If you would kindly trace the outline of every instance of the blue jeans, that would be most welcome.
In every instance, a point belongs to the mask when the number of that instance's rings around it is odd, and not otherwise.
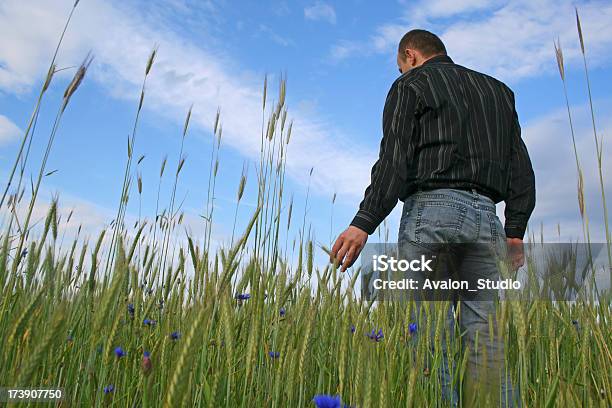
[[[477,192],[452,189],[436,189],[416,192],[405,200],[399,229],[398,246],[401,258],[417,257],[444,244],[461,244],[461,255],[454,263],[455,269],[462,278],[473,282],[479,278],[499,280],[499,269],[496,257],[505,255],[506,238],[503,226],[496,214],[495,202]],[[449,366],[446,336],[450,336],[450,345],[455,335],[455,324],[459,325],[462,347],[469,347],[462,402],[471,405],[476,389],[481,396],[488,393],[489,402],[502,407],[520,406],[518,389],[514,389],[505,363],[503,342],[498,338],[497,321],[495,317],[497,299],[492,299],[490,293],[478,292],[465,297],[465,292],[458,292],[448,301],[436,302],[417,300],[414,319],[420,319],[420,328],[427,328],[427,315],[430,320],[429,345],[434,350],[437,343],[441,349],[442,359],[438,373],[442,387],[442,398],[455,407],[459,402],[457,390],[460,386],[457,379],[453,382]],[[441,317],[447,328],[438,333],[436,342],[436,316]],[[424,272],[409,272],[416,274],[416,278],[424,278]],[[431,310],[423,312],[423,306],[428,306]],[[436,308],[441,315],[431,314]],[[489,335],[492,327],[494,336]],[[473,245],[471,250],[465,249]]]

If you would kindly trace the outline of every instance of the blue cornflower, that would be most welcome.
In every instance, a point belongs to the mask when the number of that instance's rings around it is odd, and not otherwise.
[[[116,347],[114,351],[114,352],[117,357],[117,358],[121,358],[121,357],[125,356],[126,353],[125,352],[121,347]]]
[[[236,295],[236,299],[241,300],[246,300],[250,298],[251,296],[250,294],[246,293],[242,294],[240,294]]]
[[[317,395],[312,399],[317,408],[341,408],[341,396],[321,395]]]
[[[276,351],[278,352],[271,351],[268,353],[270,357],[274,359],[275,358],[279,358],[280,354],[280,352]]]
[[[111,384],[104,387],[103,392],[106,394],[112,393],[114,390],[114,385]]]
[[[284,317],[286,313],[286,309],[283,307],[281,307],[279,311],[281,317]]]
[[[410,323],[409,326],[409,333],[412,334],[416,333],[417,329],[417,323]]]
[[[135,309],[133,304],[131,302],[129,305],[128,303],[127,310],[128,308],[128,312],[133,318],[135,311]]]
[[[147,326],[154,326],[156,323],[156,321],[151,319],[146,318],[143,320],[143,324]]]
[[[383,332],[380,328],[377,334],[375,329],[374,329],[371,331],[372,332],[365,335],[371,339],[372,340],[376,340],[374,341],[378,342],[384,338]]]
[[[27,248],[24,248],[21,254],[21,258],[23,258],[27,255],[28,251]]]
[[[176,331],[175,331],[170,334],[170,338],[173,340],[177,340],[179,339],[181,335],[180,332]]]
[[[356,332],[354,331],[356,330],[355,325],[351,325],[351,329],[350,327],[351,333],[352,333]]]

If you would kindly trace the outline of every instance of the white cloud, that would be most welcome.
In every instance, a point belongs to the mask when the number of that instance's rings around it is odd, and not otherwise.
[[[46,71],[60,33],[72,2],[65,2],[63,7],[55,2],[48,2],[45,7],[35,2],[19,3],[12,1],[2,1],[0,7],[0,89],[8,92],[21,93],[28,91],[34,82],[44,80],[42,72]],[[75,51],[75,40],[70,36],[65,40],[64,51],[69,53]]]
[[[278,34],[272,29],[268,26],[264,24],[260,24],[259,29],[260,31],[267,34],[272,41],[284,47],[289,46],[294,46],[295,42],[291,39],[287,37],[282,36]]]
[[[86,80],[95,80],[115,95],[124,98],[136,99],[148,55],[154,44],[159,44],[159,53],[148,84],[145,106],[182,124],[186,110],[194,102],[192,123],[200,129],[210,130],[217,107],[221,107],[225,142],[245,156],[256,159],[259,155],[259,131],[261,124],[261,78],[247,72],[235,76],[240,70],[228,56],[198,47],[152,21],[145,21],[121,8],[102,1],[89,0],[80,3],[59,58],[59,66],[77,65],[90,48],[96,57]],[[311,191],[331,195],[336,190],[340,196],[360,198],[369,180],[369,171],[377,152],[356,144],[332,126],[312,113],[290,108],[289,116],[295,118],[294,131],[289,148],[289,176],[306,185],[310,168],[315,167]],[[24,3],[10,0],[0,4],[0,89],[16,93],[28,90],[42,78],[72,1],[66,1],[63,8],[50,0]],[[564,220],[576,220],[577,211],[575,187],[575,174],[567,125],[561,113],[556,112],[525,125],[524,132],[537,173],[538,187],[538,203],[534,220],[544,219],[551,223],[558,219],[564,229],[567,224]],[[567,20],[565,30],[570,34],[573,29],[572,7],[560,6],[562,17],[549,16],[548,12],[538,12],[536,17],[526,17],[525,29],[548,43],[547,47],[534,46],[533,63],[525,68],[520,59],[514,62],[513,74],[525,75],[548,60],[553,61],[552,40],[545,18],[550,17],[555,28]],[[581,8],[589,55],[598,58],[596,50],[610,42],[609,28],[601,26],[602,17],[612,13],[612,7],[602,7],[598,13],[590,6]],[[578,129],[579,148],[585,152],[584,160],[588,205],[592,220],[602,219],[597,213],[597,176],[593,161],[593,140],[585,124]],[[491,51],[493,56],[480,63],[497,66],[495,55],[512,52],[522,59],[528,58],[529,36],[521,32],[510,33],[500,22],[509,21],[522,11],[508,5],[496,12],[502,33],[497,39],[518,38],[523,53],[512,49],[512,44]],[[463,55],[469,57],[469,49],[477,49],[466,33],[477,36],[473,23],[457,23],[452,27],[467,37],[459,44],[467,50]],[[485,38],[489,30],[493,30],[493,23],[482,23],[487,29],[479,35]],[[612,123],[604,123],[601,128],[609,135]],[[612,160],[609,148],[604,155],[605,164]],[[390,37],[391,26],[379,32]],[[488,48],[496,41],[483,40]],[[36,21],[36,30],[28,30],[32,23]],[[539,17],[543,28],[538,29],[536,22]],[[511,57],[497,67],[502,69]],[[565,55],[572,58],[570,49]]]
[[[492,9],[501,2],[498,0],[493,1],[489,0],[434,0],[421,3],[418,7],[414,7],[410,11],[412,18],[417,19],[421,18],[426,19],[436,17],[450,17],[461,13],[479,11],[485,9]]]
[[[290,8],[286,1],[280,1],[280,2],[273,4],[271,7],[272,12],[276,15],[280,17],[288,16],[291,12]]]
[[[567,0],[556,1],[550,0],[529,1],[525,0],[487,2],[479,0],[454,1],[441,0],[410,3],[404,15],[396,21],[379,26],[362,47],[367,53],[394,53],[401,37],[410,29],[419,28],[429,29],[442,37],[449,53],[457,63],[498,76],[503,80],[514,80],[556,70],[553,48],[553,39],[560,37],[567,63],[579,62],[579,45],[576,27],[574,3]],[[595,1],[578,6],[590,62],[593,66],[609,60],[609,49],[612,43],[612,2]],[[338,56],[338,47],[347,48],[348,41],[344,41],[338,46],[332,46],[332,55]]]
[[[9,143],[15,139],[21,134],[21,130],[8,118],[0,113],[0,146]]]
[[[360,48],[359,44],[349,41],[341,41],[332,46],[330,54],[332,61],[336,62],[344,59],[349,57],[353,52],[359,52],[361,56],[363,56],[363,52]]]
[[[336,24],[336,14],[334,8],[330,5],[321,1],[317,1],[316,3],[311,6],[304,8],[304,14],[305,18],[316,21],[326,21],[332,24]]]
[[[261,97],[263,78],[244,71],[229,57],[220,52],[207,50],[181,37],[150,18],[143,22],[142,16],[125,6],[94,0],[79,3],[66,37],[66,45],[60,52],[58,66],[77,65],[91,48],[95,57],[86,81],[95,80],[115,96],[135,100],[139,95],[139,89],[148,55],[155,44],[159,46],[158,55],[147,84],[145,106],[182,124],[186,111],[192,102],[194,107],[191,123],[201,130],[211,130],[217,107],[221,108],[224,142],[245,156],[257,160],[259,156],[261,117]],[[369,166],[377,153],[358,146],[347,148],[346,137],[331,126],[311,114],[305,115],[289,106],[289,118],[295,119],[289,151],[288,173],[295,179],[306,183],[311,166],[315,168],[313,183],[321,194],[347,194],[360,197],[368,180]],[[3,67],[0,73],[0,90],[22,92],[29,89],[42,77],[72,2],[67,0],[61,8],[55,1],[42,0],[25,4],[16,0],[3,2],[0,14],[0,61]],[[277,97],[268,89],[269,102]],[[276,84],[277,78],[269,77],[269,84]],[[36,22],[36,30],[30,30],[32,22]]]

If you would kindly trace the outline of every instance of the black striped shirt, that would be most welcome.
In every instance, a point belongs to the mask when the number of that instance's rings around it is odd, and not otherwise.
[[[512,90],[494,78],[456,64],[445,54],[428,59],[421,65],[400,76],[392,85],[387,96],[383,113],[383,135],[380,146],[379,158],[372,168],[370,185],[366,188],[364,198],[351,224],[371,234],[397,204],[398,199],[403,201],[419,188],[426,190],[436,188],[474,188],[493,199],[495,203],[505,201],[505,230],[507,237],[523,238],[529,218],[535,206],[535,179],[530,159],[522,138]]]

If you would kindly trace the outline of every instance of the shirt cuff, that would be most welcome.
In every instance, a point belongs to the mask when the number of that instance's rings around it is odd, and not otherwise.
[[[350,225],[354,226],[364,231],[370,235],[373,234],[376,229],[382,221],[379,217],[364,210],[359,210],[351,222]]]
[[[518,238],[522,240],[524,237],[526,229],[526,225],[506,224],[504,228],[506,235],[507,238]]]

